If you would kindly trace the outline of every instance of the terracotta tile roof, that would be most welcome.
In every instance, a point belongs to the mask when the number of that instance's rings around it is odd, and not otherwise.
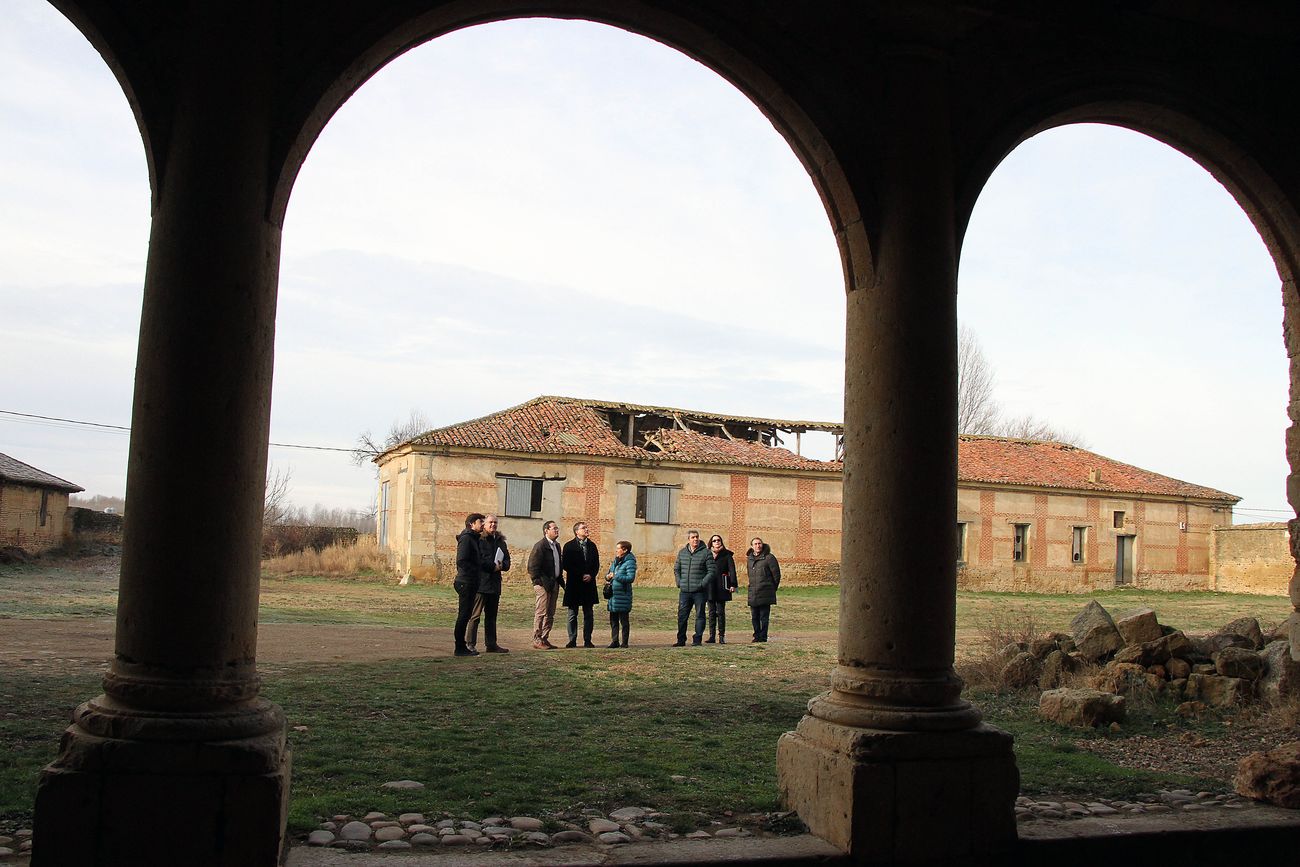
[[[429,431],[408,441],[413,446],[478,448],[560,455],[591,455],[639,460],[731,465],[783,469],[808,469],[839,473],[842,464],[800,457],[783,448],[773,448],[758,443],[728,439],[694,431],[662,429],[656,432],[656,440],[664,449],[660,451],[622,443],[599,410],[666,413],[775,426],[781,424],[830,426],[823,423],[779,422],[775,420],[720,416],[684,410],[553,397],[541,397],[484,417]]]
[[[663,461],[841,473],[842,462],[805,459],[786,449],[689,430],[662,428],[653,436],[663,450],[625,445],[606,422],[604,412],[644,412],[776,427],[783,425],[835,430],[833,423],[786,422],[770,419],[748,419],[676,409],[558,397],[543,397],[476,419],[432,430],[408,441],[411,446],[477,448],[539,454],[612,457],[644,461]],[[964,435],[958,439],[959,481],[1056,488],[1124,494],[1154,494],[1235,503],[1241,499],[1224,492],[1157,474],[1069,445],[1050,442]]]
[[[1072,446],[1059,443],[980,436],[963,435],[958,438],[959,481],[973,481],[1128,494],[1152,494],[1213,500],[1229,503],[1239,502],[1240,498],[1221,491],[1175,479],[1130,465]]]
[[[53,488],[71,493],[82,492],[83,488],[24,463],[6,455],[0,453],[0,480],[36,487]]]

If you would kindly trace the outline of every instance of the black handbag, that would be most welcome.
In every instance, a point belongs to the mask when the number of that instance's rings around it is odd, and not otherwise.
[[[613,593],[613,584],[612,579],[607,578],[604,583],[602,590],[603,598],[607,600],[612,599]]]

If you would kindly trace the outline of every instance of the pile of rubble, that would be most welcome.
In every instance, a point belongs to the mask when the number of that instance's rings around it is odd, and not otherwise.
[[[1070,622],[1071,633],[1053,633],[1039,639],[1009,645],[1002,651],[1001,684],[1008,689],[1035,687],[1044,691],[1040,701],[1040,715],[1066,726],[1099,726],[1123,721],[1126,701],[1163,699],[1179,702],[1178,713],[1190,716],[1209,707],[1229,707],[1257,701],[1278,705],[1300,698],[1300,660],[1293,651],[1286,625],[1265,634],[1254,617],[1238,618],[1210,635],[1192,636],[1158,622],[1156,611],[1143,607],[1115,619],[1096,600],[1091,602]]]

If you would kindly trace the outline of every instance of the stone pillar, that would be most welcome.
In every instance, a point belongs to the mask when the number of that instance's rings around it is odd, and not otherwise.
[[[1284,339],[1289,365],[1289,390],[1288,413],[1290,424],[1286,432],[1286,447],[1289,472],[1286,488],[1289,506],[1300,516],[1300,292],[1294,278],[1288,278],[1282,284]],[[1286,622],[1292,660],[1300,661],[1300,518],[1293,518],[1288,523],[1290,551],[1297,564],[1288,585],[1288,594],[1293,610]]]
[[[77,708],[56,760],[42,774],[37,794],[34,865],[275,865],[283,849],[289,769],[283,713],[260,696],[255,666],[261,517],[269,423],[280,228],[267,220],[271,29],[251,2],[238,13],[213,6],[186,11],[185,38],[169,55],[175,67],[159,71],[173,95],[166,105],[152,104],[143,112],[153,168],[154,208],[145,282],[132,421],[126,519],[114,658],[102,694]]]
[[[1014,804],[1019,782],[1009,735],[980,723],[980,714],[960,697],[961,683],[954,673],[956,565],[956,245],[952,159],[943,66],[922,51],[888,58],[883,86],[883,115],[872,121],[886,140],[878,176],[880,219],[874,282],[849,293],[847,311],[844,499],[839,656],[829,692],[812,699],[806,717],[777,744],[781,796],[817,834],[845,850],[856,863],[959,863],[993,854],[1015,841]]]

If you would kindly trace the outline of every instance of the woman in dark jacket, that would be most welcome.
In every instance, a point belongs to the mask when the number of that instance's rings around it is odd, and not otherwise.
[[[465,528],[457,537],[456,572],[454,587],[458,595],[458,612],[454,630],[455,656],[476,656],[478,652],[469,650],[465,641],[465,632],[478,592],[484,569],[480,543],[481,533],[485,516],[480,513],[470,513],[465,520]]]
[[[767,641],[771,606],[776,603],[776,594],[780,581],[780,568],[776,558],[771,554],[770,547],[758,536],[751,541],[751,547],[747,555],[748,593],[748,603],[751,609],[754,632],[753,643],[763,643]]]
[[[716,570],[715,577],[708,587],[707,607],[709,636],[704,643],[716,643],[725,644],[726,621],[725,616],[725,606],[732,598],[732,592],[739,588],[733,552],[726,548],[725,543],[720,535],[714,534],[709,540],[710,551],[715,560]]]

